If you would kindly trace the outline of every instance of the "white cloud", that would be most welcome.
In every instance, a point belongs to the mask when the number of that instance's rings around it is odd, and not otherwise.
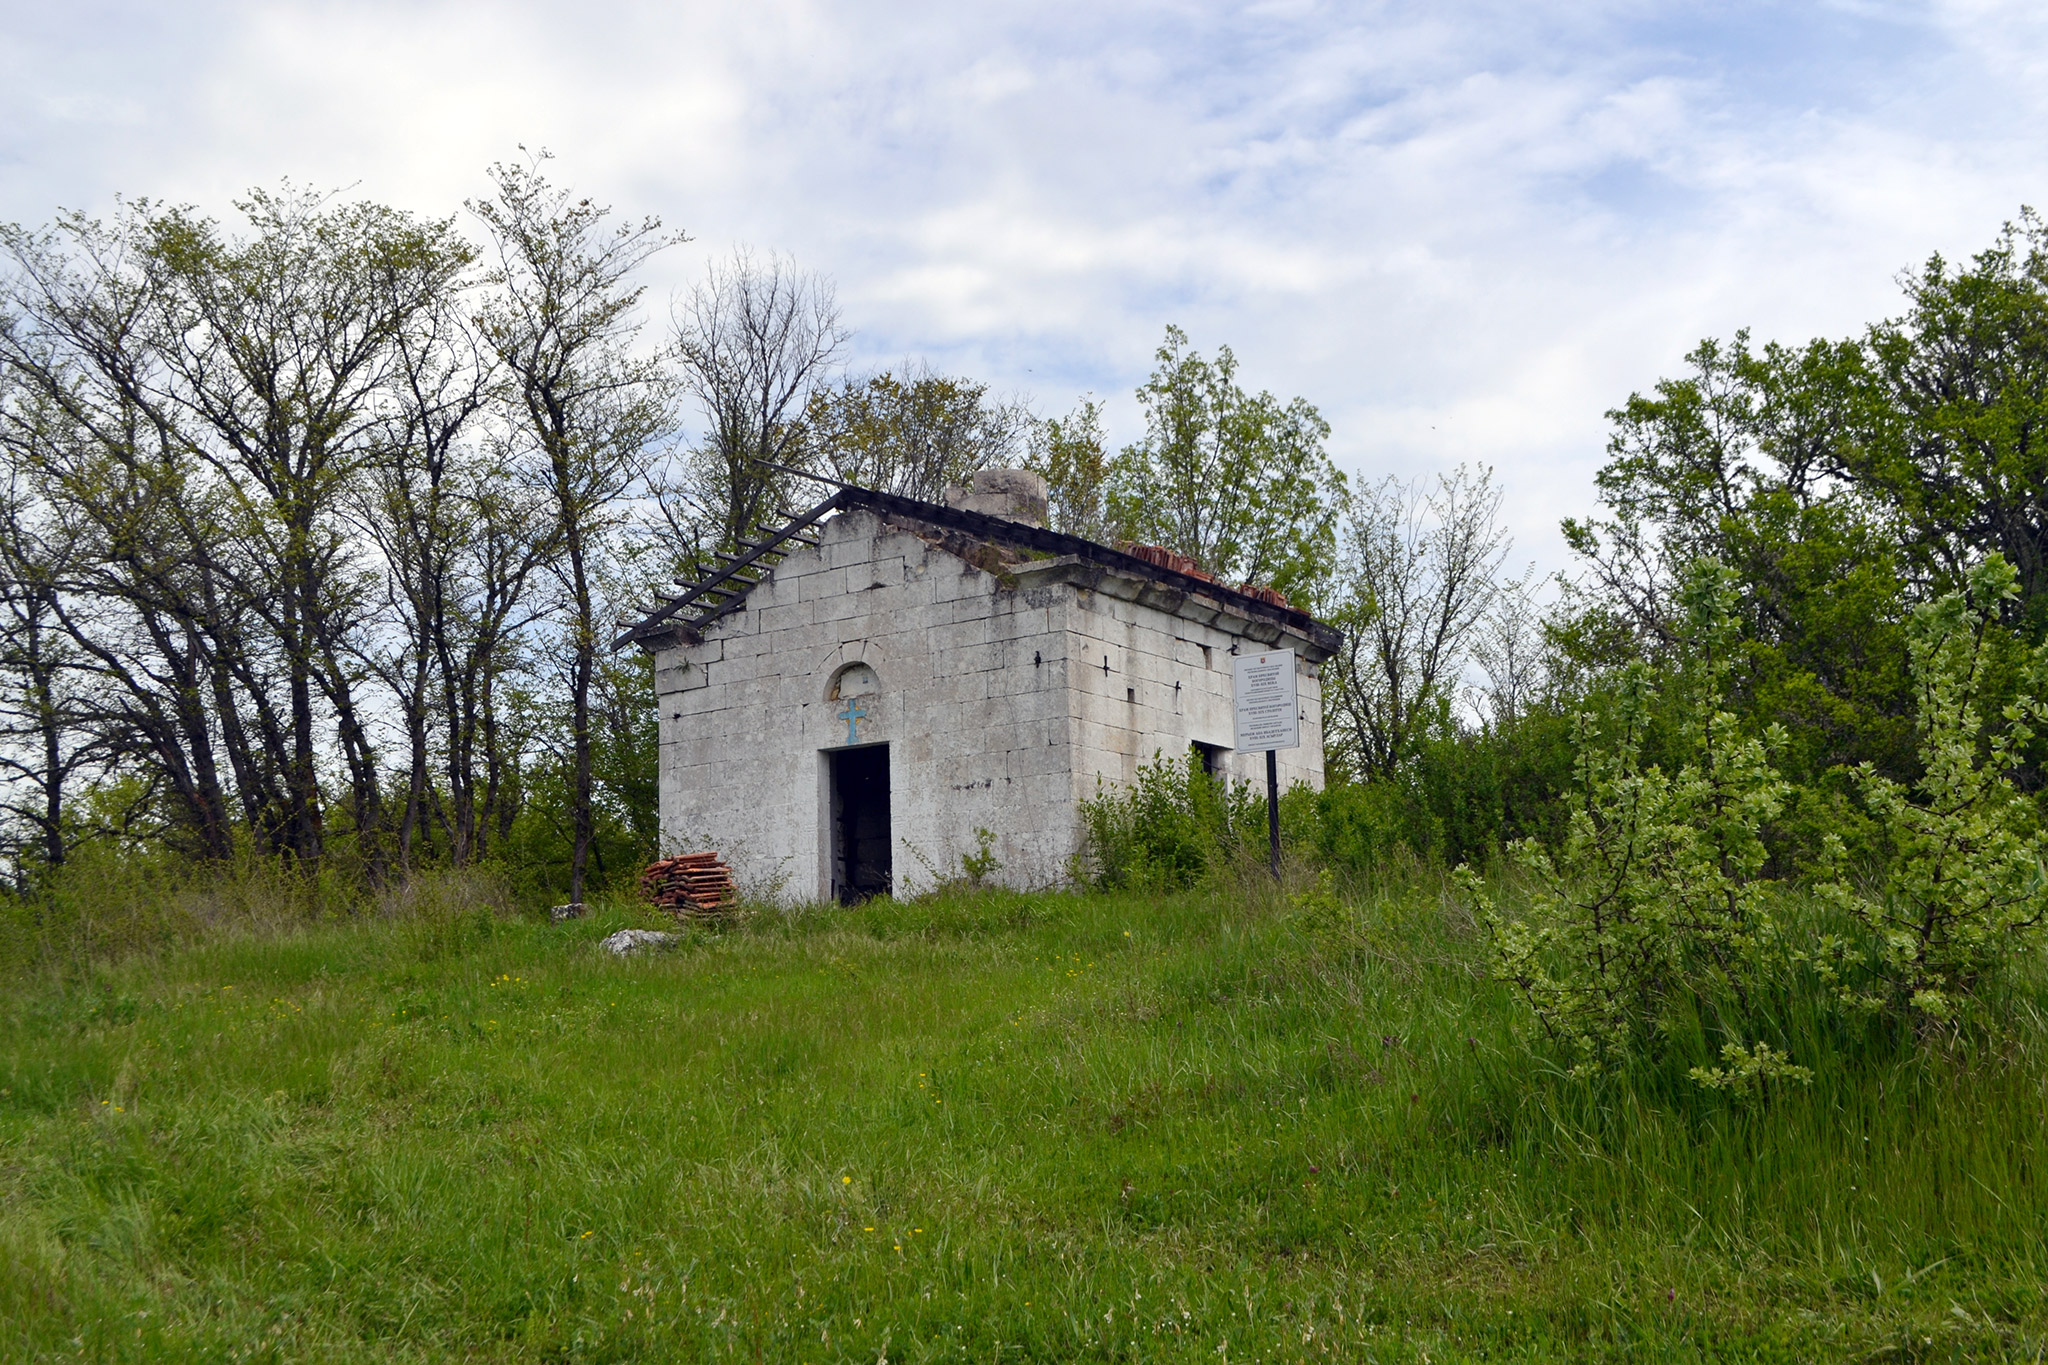
[[[1122,435],[1137,425],[1130,394],[1168,320],[1237,350],[1248,382],[1321,404],[1343,461],[1363,473],[1422,471],[1464,458],[1501,466],[1524,551],[1558,565],[1555,518],[1587,507],[1609,407],[1673,369],[1694,340],[1745,325],[1787,340],[1849,331],[1895,307],[1894,272],[1932,251],[1974,251],[2022,201],[2041,199],[2047,22],[2027,4],[1763,6],[1437,4],[853,5],[777,0],[749,4],[347,3],[37,6],[10,0],[0,76],[0,216],[36,222],[63,204],[104,210],[117,192],[197,201],[219,212],[238,189],[288,175],[442,213],[483,189],[482,167],[527,145],[554,149],[560,174],[630,213],[658,212],[699,239],[664,261],[660,289],[682,287],[735,241],[784,250],[836,278],[863,356],[878,364],[920,354],[1063,408],[1082,389],[1109,396]]]

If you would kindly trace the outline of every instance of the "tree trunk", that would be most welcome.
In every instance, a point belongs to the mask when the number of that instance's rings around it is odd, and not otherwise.
[[[593,832],[590,715],[590,689],[595,657],[595,621],[585,563],[582,529],[572,511],[565,508],[566,549],[569,558],[575,615],[573,626],[575,651],[571,674],[572,788],[572,834],[570,902],[582,902]],[[566,487],[566,471],[561,476]]]

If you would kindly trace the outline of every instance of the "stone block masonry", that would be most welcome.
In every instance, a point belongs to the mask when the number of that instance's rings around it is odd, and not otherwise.
[[[1085,556],[1027,553],[962,538],[963,513],[934,514],[932,525],[855,506],[821,523],[818,546],[796,549],[738,609],[703,628],[653,639],[660,714],[663,853],[718,849],[746,895],[788,901],[827,899],[843,891],[853,839],[865,859],[886,829],[890,884],[905,895],[958,875],[982,828],[993,832],[999,882],[1030,889],[1063,881],[1081,844],[1078,804],[1105,785],[1129,784],[1157,754],[1177,760],[1193,741],[1226,752],[1232,740],[1231,655],[1278,642],[1301,651],[1302,748],[1279,754],[1282,783],[1322,784],[1319,686],[1314,665],[1329,652],[1312,632],[1290,629],[1226,592],[1213,593]],[[1224,754],[1225,772],[1264,785],[1263,754]],[[886,771],[886,811],[871,809],[878,783]]]

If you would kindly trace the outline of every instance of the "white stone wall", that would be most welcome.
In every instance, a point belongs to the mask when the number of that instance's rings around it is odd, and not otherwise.
[[[1192,741],[1228,750],[1233,744],[1232,654],[1272,647],[1231,633],[1232,621],[1205,623],[1176,616],[1097,590],[1075,589],[1075,607],[1068,615],[1069,648],[1074,658],[1074,771],[1076,796],[1092,796],[1099,787],[1134,783],[1140,767],[1161,755],[1177,761]],[[1278,778],[1283,791],[1300,781],[1319,791],[1323,782],[1320,692],[1316,666],[1297,656],[1302,746],[1278,752]],[[1224,770],[1233,781],[1250,781],[1265,789],[1264,753],[1232,753],[1225,755]]]
[[[826,752],[848,744],[848,722],[826,693],[843,664],[864,661],[878,675],[878,692],[861,698],[854,742],[889,744],[894,878],[899,893],[912,894],[958,872],[981,827],[993,831],[1001,881],[1025,888],[1064,881],[1078,844],[1077,802],[1105,783],[1129,782],[1156,751],[1177,757],[1191,740],[1230,745],[1230,646],[1262,647],[1234,632],[1254,625],[1199,600],[1144,604],[1144,584],[1064,561],[1026,564],[1006,583],[866,511],[848,511],[822,525],[818,549],[798,549],[752,591],[745,608],[708,627],[703,642],[657,651],[664,853],[718,849],[749,894],[787,901],[824,898],[830,889]],[[1281,754],[1281,781],[1321,784],[1320,704],[1312,667],[1304,667],[1302,748]],[[1263,755],[1231,755],[1237,774],[1263,784]],[[1261,621],[1270,643],[1297,644]]]

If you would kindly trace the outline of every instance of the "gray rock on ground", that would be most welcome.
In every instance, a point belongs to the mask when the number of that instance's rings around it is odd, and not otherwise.
[[[644,948],[656,948],[666,946],[676,941],[679,936],[668,932],[624,928],[603,940],[600,945],[602,949],[613,954],[622,956]]]

